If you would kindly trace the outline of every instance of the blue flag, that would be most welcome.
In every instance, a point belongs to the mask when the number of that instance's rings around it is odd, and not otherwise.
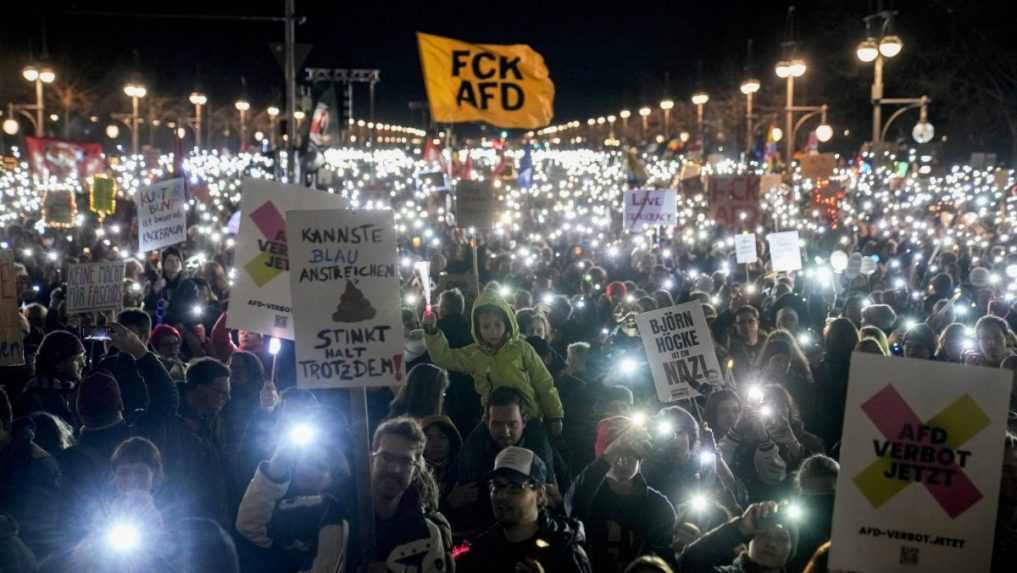
[[[520,188],[528,188],[532,185],[534,172],[533,163],[531,152],[531,146],[527,144],[524,155],[521,159],[517,181]]]

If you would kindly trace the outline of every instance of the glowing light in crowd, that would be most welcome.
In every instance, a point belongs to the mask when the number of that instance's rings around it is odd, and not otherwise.
[[[288,434],[288,438],[291,443],[296,446],[303,447],[312,443],[316,437],[317,433],[316,429],[312,425],[305,423],[298,423],[291,428]]]
[[[138,527],[132,522],[124,521],[113,524],[106,535],[106,543],[109,548],[118,553],[124,553],[133,551],[137,549],[141,546],[141,533]]]
[[[637,369],[638,365],[637,361],[629,357],[625,357],[620,361],[619,366],[622,374],[626,375],[630,375],[634,373]]]
[[[647,421],[647,417],[645,413],[641,411],[637,411],[632,414],[631,419],[634,424],[641,427],[645,426]]]
[[[749,401],[757,403],[762,402],[764,398],[764,394],[761,387],[758,385],[753,385],[748,388],[747,394]]]
[[[705,511],[709,506],[709,500],[705,495],[701,494],[694,494],[689,500],[690,505],[693,511],[697,513],[701,513]]]
[[[269,341],[269,350],[270,354],[274,356],[274,355],[278,354],[281,348],[281,343],[280,339],[272,337]]]

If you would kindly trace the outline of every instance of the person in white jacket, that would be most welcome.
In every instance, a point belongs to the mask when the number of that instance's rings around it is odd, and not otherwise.
[[[282,570],[304,573],[334,573],[344,571],[347,566],[350,525],[335,494],[342,479],[349,476],[349,466],[331,434],[313,423],[294,423],[289,426],[287,435],[280,441],[271,459],[260,464],[241,501],[236,522],[237,531],[255,545],[266,550],[265,559],[277,558]]]

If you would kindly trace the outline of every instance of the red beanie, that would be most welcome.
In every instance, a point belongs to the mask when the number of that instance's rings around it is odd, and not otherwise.
[[[150,342],[153,347],[157,346],[161,338],[172,335],[182,340],[182,337],[180,333],[175,327],[165,324],[164,324],[154,328],[150,336]]]
[[[622,416],[613,416],[602,420],[598,423],[595,444],[595,456],[599,458],[603,455],[607,448],[627,430],[634,424],[630,418]]]
[[[624,283],[616,281],[608,284],[607,286],[606,293],[611,302],[614,303],[624,299],[627,295],[627,289]]]
[[[98,427],[110,424],[115,420],[117,415],[123,411],[124,407],[119,386],[115,378],[105,370],[95,370],[83,379],[79,387],[76,405],[81,419],[85,427]]]

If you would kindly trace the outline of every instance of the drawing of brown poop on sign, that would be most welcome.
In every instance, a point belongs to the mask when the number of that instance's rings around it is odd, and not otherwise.
[[[338,322],[359,322],[371,319],[376,315],[376,310],[371,304],[362,291],[355,286],[354,282],[347,280],[345,290],[342,294],[336,311],[332,316],[333,321]]]

